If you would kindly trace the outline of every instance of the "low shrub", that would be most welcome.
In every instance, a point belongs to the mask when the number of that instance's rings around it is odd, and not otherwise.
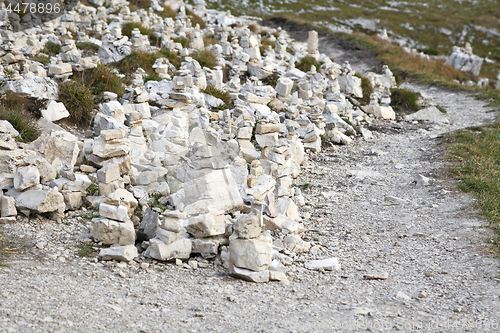
[[[49,55],[56,55],[60,53],[61,51],[61,45],[59,44],[48,41],[45,45],[43,49],[42,48],[42,53],[45,53]]]
[[[59,86],[59,99],[65,106],[70,114],[68,120],[77,125],[85,125],[89,124],[91,120],[94,103],[93,97],[91,92],[86,85],[79,81],[68,81]]]
[[[103,92],[107,91],[115,93],[120,97],[125,93],[124,80],[121,78],[108,67],[100,63],[96,68],[85,70],[82,74],[82,80],[85,85],[89,88],[93,95],[96,95],[99,100],[103,93]]]
[[[161,57],[167,58],[172,64],[176,69],[180,68],[181,63],[181,59],[178,54],[173,51],[166,49],[160,49],[162,50],[153,53],[144,51],[133,50],[131,54],[120,61],[112,64],[112,66],[119,70],[122,74],[129,74],[135,72],[138,68],[142,68],[148,75],[153,75],[156,73],[152,67],[157,59]]]
[[[76,47],[80,50],[83,51],[83,55],[92,55],[98,52],[99,48],[100,48],[99,45],[89,42],[79,42],[81,43],[76,43]]]
[[[315,66],[317,71],[321,70],[320,69],[320,65],[318,61],[312,57],[308,56],[301,58],[300,62],[296,62],[295,64],[296,68],[304,72],[308,72],[310,71],[312,66]]]
[[[174,18],[177,16],[177,12],[173,10],[170,6],[164,5],[161,6],[165,9],[164,10],[160,12],[156,12],[156,14],[163,18],[168,18],[166,17]]]
[[[182,37],[177,37],[172,39],[175,43],[179,43],[181,44],[183,48],[189,47],[190,41],[188,38]]]
[[[371,84],[369,79],[362,76],[358,74],[355,75],[360,78],[361,78],[361,86],[363,94],[363,98],[359,99],[362,104],[368,105],[370,102],[370,96],[373,92],[373,88]]]
[[[418,97],[419,99],[419,94],[405,88],[392,88],[391,91],[391,105],[400,108],[404,111],[419,111],[420,107],[417,103]]]

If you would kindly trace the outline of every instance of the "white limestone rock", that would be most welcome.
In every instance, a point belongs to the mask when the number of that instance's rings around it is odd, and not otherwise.
[[[230,239],[229,252],[231,263],[240,268],[245,268],[254,271],[260,271],[267,270],[272,260],[272,255],[273,251],[272,246],[272,237],[268,234],[262,234],[261,236],[251,239],[242,239],[236,238]]]
[[[320,269],[332,271],[333,270],[339,271],[341,270],[341,266],[338,261],[338,258],[327,258],[329,259],[315,260],[309,261],[304,264],[304,267],[310,270],[322,270]]]
[[[125,222],[129,220],[128,212],[127,208],[123,205],[116,206],[107,204],[102,202],[99,206],[99,216],[104,217],[118,221]]]
[[[135,245],[127,245],[125,246],[120,246],[105,248],[100,251],[99,256],[102,260],[108,260],[127,261],[127,262],[132,260],[138,256],[138,251]]]
[[[133,223],[129,220],[125,222],[120,222],[112,220],[105,218],[92,219],[91,234],[92,238],[97,242],[101,242],[106,245],[111,245],[115,244],[124,245],[134,245],[136,233],[135,232]]]
[[[428,121],[432,122],[445,124],[449,123],[449,120],[445,117],[441,111],[434,106],[430,106],[430,107],[423,109],[409,115],[405,116],[405,120],[408,121],[416,121],[414,120],[423,121]]]
[[[15,204],[15,199],[11,197],[3,195],[0,195],[0,208],[1,206],[0,215],[2,217],[6,217],[17,216],[17,210]]]
[[[256,271],[246,269],[238,267],[233,264],[229,264],[229,272],[231,276],[245,280],[250,282],[261,283],[265,283],[269,282],[270,278],[270,273],[268,270]]]
[[[200,238],[221,235],[225,233],[225,222],[224,211],[210,211],[209,213],[196,216],[192,217],[188,219],[187,231],[195,237]]]
[[[188,259],[191,253],[192,245],[191,240],[184,238],[167,245],[158,239],[151,239],[149,249],[149,255],[154,259],[165,261],[177,259]]]
[[[22,167],[18,167],[14,175],[14,188],[19,191],[25,190],[40,183],[40,175],[39,171],[36,167],[32,166],[26,166]]]

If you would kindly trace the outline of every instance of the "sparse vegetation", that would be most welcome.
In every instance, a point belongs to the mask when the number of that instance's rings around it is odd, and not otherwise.
[[[83,82],[91,91],[94,96],[95,94],[100,102],[103,92],[107,91],[116,93],[120,97],[125,93],[124,82],[118,75],[105,65],[99,64],[96,68],[90,69],[83,72],[81,77]]]
[[[275,42],[270,40],[268,37],[262,37],[261,40],[261,44],[259,48],[261,55],[265,55],[265,51],[269,48],[270,45],[273,50],[275,49]]]
[[[8,265],[4,262],[8,255],[13,254],[18,252],[16,247],[14,243],[6,237],[6,235],[2,232],[0,232],[0,267],[8,267]]]
[[[419,94],[405,88],[393,88],[391,91],[391,104],[395,109],[404,111],[408,112],[417,111],[421,108],[417,103],[418,98]]]
[[[81,243],[76,245],[76,246],[79,250],[78,255],[81,257],[89,257],[94,255],[97,254],[97,250],[98,250],[97,246],[92,242],[83,242]]]
[[[89,42],[79,42],[81,43],[76,43],[76,47],[80,50],[81,50],[83,54],[81,55],[86,56],[90,56],[97,53],[100,47],[99,46],[99,45]]]
[[[147,35],[151,45],[157,45],[160,39],[156,37],[153,30],[144,27],[141,23],[135,22],[127,22],[122,25],[122,34],[130,38],[131,38],[132,34],[132,31],[137,28],[140,32],[143,35]]]
[[[181,44],[183,48],[189,47],[190,41],[188,38],[182,37],[177,37],[172,39],[175,43],[179,43]]]
[[[49,55],[56,55],[60,53],[61,51],[61,44],[59,44],[48,41],[45,45],[43,49],[42,48],[42,53],[45,53]]]
[[[176,11],[174,11],[171,7],[166,5],[162,5],[162,6],[164,9],[164,10],[160,12],[156,12],[156,14],[163,18],[168,18],[166,17],[175,18],[177,15]]]
[[[202,50],[195,52],[192,56],[192,58],[199,62],[199,63],[201,67],[213,68],[218,65],[217,64],[217,58],[211,51],[207,50]]]
[[[301,61],[295,63],[296,68],[300,70],[305,72],[309,72],[310,71],[312,66],[315,66],[317,71],[321,70],[320,69],[320,65],[317,60],[312,57],[308,56],[304,57],[300,60]]]
[[[142,68],[149,75],[153,75],[156,73],[152,67],[157,59],[161,57],[167,58],[171,62],[174,67],[178,69],[181,64],[181,59],[178,54],[174,52],[167,49],[162,49],[162,50],[152,53],[144,51],[133,50],[131,54],[120,61],[113,64],[114,67],[124,74],[129,74],[135,72],[138,68]]]
[[[361,86],[363,94],[363,96],[360,100],[361,103],[367,105],[370,103],[370,96],[373,92],[373,88],[371,84],[369,79],[362,76],[358,74],[355,75],[360,78],[361,78]]]
[[[79,125],[85,125],[89,124],[91,120],[94,103],[93,97],[91,92],[86,85],[81,82],[76,80],[77,81],[68,81],[59,86],[59,100],[63,102],[70,114],[68,118],[70,122]]]
[[[129,7],[131,11],[136,11],[140,9],[146,9],[150,8],[151,2],[151,0],[129,0]]]
[[[39,135],[39,130],[36,124],[35,116],[40,116],[40,108],[44,105],[43,101],[32,99],[19,95],[11,93],[5,93],[0,100],[0,120],[8,120],[14,128],[19,132],[19,136],[16,139],[21,142],[30,142],[37,139]],[[36,113],[32,111],[36,109]]]
[[[456,132],[449,135],[450,145],[448,158],[453,164],[451,168],[451,172],[456,178],[460,180],[459,187],[466,192],[470,193],[477,198],[476,205],[489,222],[491,227],[495,231],[495,236],[491,241],[496,247],[497,253],[500,253],[500,138],[500,121],[482,128],[476,127],[467,129]]]

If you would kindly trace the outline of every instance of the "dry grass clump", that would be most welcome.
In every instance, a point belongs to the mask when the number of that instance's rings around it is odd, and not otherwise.
[[[210,51],[206,50],[202,50],[195,52],[192,56],[192,58],[199,62],[202,68],[205,67],[209,68],[213,68],[218,65],[217,61],[217,57]]]
[[[89,124],[92,118],[92,113],[94,105],[94,100],[90,89],[83,83],[79,81],[67,81],[59,86],[59,100],[63,103],[70,114],[68,120],[72,123],[78,125],[85,125]]]

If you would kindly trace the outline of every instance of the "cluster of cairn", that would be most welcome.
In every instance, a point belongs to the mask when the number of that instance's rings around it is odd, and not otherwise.
[[[148,258],[164,261],[184,260],[196,255],[206,259],[220,256],[232,275],[252,281],[286,280],[285,269],[297,254],[310,251],[310,244],[301,238],[304,219],[298,208],[306,204],[300,189],[291,185],[308,162],[308,154],[319,153],[323,144],[348,144],[357,136],[368,140],[374,138],[366,127],[375,117],[396,118],[390,105],[390,89],[397,83],[387,66],[382,74],[365,73],[374,89],[369,105],[361,106],[356,99],[362,97],[361,80],[347,62],[341,65],[318,51],[318,34],[312,30],[306,43],[293,41],[285,30],[259,26],[254,20],[204,8],[202,0],[192,7],[180,1],[151,2],[151,8],[131,12],[127,2],[92,0],[90,6],[82,4],[54,20],[20,32],[0,31],[0,69],[1,91],[47,101],[38,124],[44,134],[27,145],[13,139],[20,134],[7,121],[0,121],[0,187],[2,223],[16,219],[17,214],[43,214],[59,220],[66,211],[97,206],[99,216],[90,221],[91,235],[96,242],[112,246],[100,252],[101,259],[129,260]],[[131,73],[131,83],[122,97],[106,91],[93,120],[93,131],[84,139],[63,129],[56,123],[69,115],[63,103],[58,102],[58,85],[71,79],[76,72],[119,61],[135,50],[154,52],[159,47],[168,49],[184,58],[178,70],[166,58],[158,58],[153,67],[162,80],[145,82],[145,70],[140,68]],[[155,33],[160,43],[155,47],[137,28],[130,39],[120,32],[125,22],[138,22]],[[44,65],[34,60],[47,42],[62,44],[61,52]],[[216,56],[218,65],[213,68],[202,67],[191,55],[198,50],[208,50]],[[95,56],[83,57],[75,41],[96,43],[100,48]],[[206,93],[207,85],[226,92],[232,101],[230,110],[222,100]],[[305,57],[313,58],[320,65],[305,72],[295,67],[295,63]],[[193,26],[186,12],[186,7],[207,22],[205,27]],[[160,5],[169,5],[178,15],[174,18],[163,18],[157,14],[165,8]],[[261,54],[262,37],[276,43]],[[179,37],[189,38],[190,44],[186,48],[173,40]],[[204,36],[212,36],[219,42],[204,46]],[[258,33],[249,30],[250,25],[258,26]]]

